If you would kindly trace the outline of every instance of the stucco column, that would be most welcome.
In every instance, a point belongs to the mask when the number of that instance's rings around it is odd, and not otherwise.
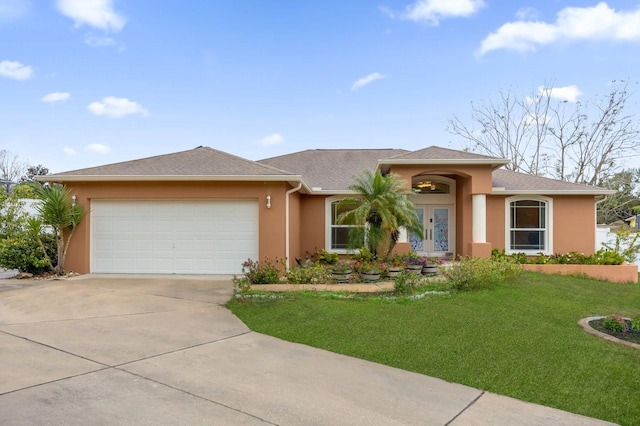
[[[481,257],[483,258],[490,257],[492,248],[492,244],[486,241],[486,194],[472,194],[472,240],[469,244],[469,255],[473,257]]]
[[[482,243],[486,242],[486,194],[472,194],[472,242],[477,243]]]

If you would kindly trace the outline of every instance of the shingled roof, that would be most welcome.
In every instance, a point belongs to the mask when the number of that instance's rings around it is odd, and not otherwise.
[[[409,152],[402,149],[315,149],[259,160],[259,163],[292,172],[301,175],[314,191],[320,190],[327,191],[341,191],[346,190],[348,186],[354,183],[353,177],[360,174],[367,169],[372,170],[376,168],[378,160],[397,156]]]
[[[144,177],[155,178],[197,177],[261,177],[270,176],[297,177],[291,173],[233,155],[208,147],[201,146],[190,150],[129,161],[88,168],[70,171],[46,176],[47,180],[78,180],[82,178],[92,178],[106,177],[122,179],[126,178],[137,179]]]
[[[226,180],[231,181],[272,180],[302,182],[306,191],[343,193],[354,181],[354,177],[366,170],[373,170],[381,165],[402,164],[445,164],[467,163],[490,164],[494,167],[493,176],[494,193],[517,194],[552,194],[557,193],[606,195],[616,192],[601,188],[560,181],[496,168],[504,165],[506,160],[472,153],[433,146],[416,151],[409,151],[402,149],[315,149],[254,161],[249,160],[208,147],[201,146],[191,150],[65,172],[39,177],[40,180],[64,182],[68,181],[179,180]]]
[[[509,170],[499,169],[492,172],[492,184],[495,193],[502,191],[512,194],[526,194],[530,193],[541,194],[555,194],[559,193],[572,194],[582,194],[607,195],[614,194],[616,191],[598,187],[568,182],[537,176],[521,173]]]

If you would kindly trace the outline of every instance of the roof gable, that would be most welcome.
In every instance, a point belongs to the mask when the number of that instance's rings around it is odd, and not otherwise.
[[[435,146],[431,146],[426,148],[410,152],[393,157],[393,159],[420,160],[501,160],[498,158],[464,151],[456,150]]]

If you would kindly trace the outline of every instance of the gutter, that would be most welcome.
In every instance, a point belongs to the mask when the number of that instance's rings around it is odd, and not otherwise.
[[[289,264],[290,260],[290,205],[289,196],[293,193],[299,191],[302,187],[302,182],[299,182],[297,186],[285,192],[285,257],[286,261],[285,264],[287,272],[290,268]]]

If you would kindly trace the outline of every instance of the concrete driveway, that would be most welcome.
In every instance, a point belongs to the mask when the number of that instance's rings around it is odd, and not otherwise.
[[[606,424],[596,420],[524,402],[417,374],[284,341],[252,332],[223,306],[233,293],[230,281],[201,277],[157,277],[141,278],[85,276],[67,280],[32,282],[0,280],[0,425],[170,424],[291,425],[361,424],[366,425],[420,424],[447,425],[525,424],[584,425]]]

